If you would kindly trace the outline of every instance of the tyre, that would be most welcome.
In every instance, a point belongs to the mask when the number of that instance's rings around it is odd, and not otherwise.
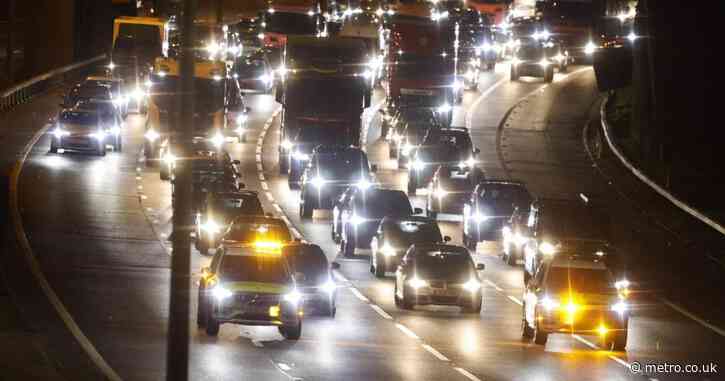
[[[287,174],[288,170],[289,164],[287,156],[284,155],[280,153],[279,158],[278,156],[279,166],[279,174],[283,175]]]
[[[407,310],[411,310],[414,309],[415,305],[415,301],[414,301],[409,297],[407,296],[405,292],[405,287],[403,290],[403,297],[400,303],[403,309]]]
[[[553,81],[554,74],[553,72],[553,68],[545,73],[544,80],[547,83],[552,83]]]
[[[474,301],[470,304],[462,306],[461,306],[464,313],[468,313],[477,314],[481,312],[482,306],[482,300],[479,295],[476,301]]]
[[[50,146],[50,148],[49,152],[55,154],[58,152],[58,147],[56,141],[55,143],[55,139],[52,139]]]
[[[530,327],[526,321],[526,320],[522,315],[522,338],[527,339],[532,339],[534,336],[534,329]]]
[[[105,144],[102,144],[101,147],[98,148],[97,153],[98,156],[105,156],[106,154],[106,149]]]
[[[382,261],[379,254],[374,254],[376,255],[375,266],[373,266],[374,271],[373,272],[374,276],[377,278],[384,278],[386,272],[385,263],[383,259]]]
[[[313,209],[309,204],[309,202],[304,202],[300,204],[299,209],[299,214],[301,219],[311,219],[313,214]]]
[[[568,63],[563,63],[560,68],[559,71],[561,73],[566,73],[568,70]]]
[[[516,257],[515,253],[511,250],[508,250],[508,252],[504,254],[504,259],[507,265],[508,264],[510,266],[514,266],[517,264]]]
[[[397,149],[393,148],[394,147],[389,147],[389,157],[390,159],[394,159],[398,157]]]
[[[538,323],[537,322],[535,330],[534,328],[533,339],[534,343],[538,345],[545,345],[548,339],[548,332],[543,331],[538,327]]]
[[[220,324],[218,320],[217,320],[212,316],[208,316],[206,320],[206,331],[207,335],[212,336],[217,336],[219,332],[220,326]]]
[[[518,70],[517,70],[512,66],[510,70],[510,80],[512,81],[516,81],[519,79],[519,75]]]
[[[164,181],[166,181],[170,180],[170,170],[168,167],[168,165],[163,165],[160,170],[159,175],[160,173],[160,179]]]
[[[206,327],[206,308],[205,304],[201,299],[201,297],[199,297],[197,316],[196,321],[197,319],[197,326],[198,328],[202,328]],[[199,292],[201,295],[201,290]]]
[[[123,147],[122,142],[122,138],[119,137],[116,142],[114,149],[117,152],[122,152]]]
[[[468,237],[470,236],[464,234],[464,246],[470,250],[475,252],[477,245],[478,241],[472,238],[474,237]]]
[[[244,133],[240,136],[239,141],[240,139],[240,143],[246,143],[247,141],[247,135],[248,134]]]
[[[410,173],[409,175],[409,179],[407,185],[407,192],[409,196],[415,196],[417,191],[417,185],[414,178]]]
[[[398,294],[397,290],[397,280],[395,285],[394,292],[394,298],[395,306],[399,308],[402,308],[402,304],[398,296],[396,295]]]
[[[623,351],[626,349],[627,339],[627,331],[626,329],[616,332],[611,339],[608,346],[610,350],[617,351]]]
[[[433,211],[428,209],[426,211],[427,216],[432,219],[434,220],[437,219],[438,213],[437,211]]]
[[[332,317],[334,318],[336,314],[336,306],[334,300],[330,300],[328,303],[324,304],[320,307],[320,314],[324,316]]]
[[[278,329],[280,333],[285,339],[290,340],[298,340],[301,335],[302,326],[302,322],[298,320],[298,324],[294,326],[280,326]]]

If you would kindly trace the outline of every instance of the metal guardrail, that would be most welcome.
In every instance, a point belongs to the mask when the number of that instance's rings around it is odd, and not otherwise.
[[[719,224],[707,216],[702,212],[688,205],[674,196],[649,178],[641,171],[632,164],[621,152],[619,148],[612,138],[609,124],[606,119],[606,108],[611,96],[607,96],[601,106],[600,111],[601,122],[606,140],[611,150],[618,158],[623,165],[629,170],[640,180],[677,207],[721,234],[725,236],[725,227]]]
[[[22,82],[0,93],[0,113],[8,111],[16,106],[27,102],[35,96],[60,83],[77,78],[84,73],[88,69],[90,65],[102,61],[108,57],[104,54],[83,61],[59,68],[55,69]]]

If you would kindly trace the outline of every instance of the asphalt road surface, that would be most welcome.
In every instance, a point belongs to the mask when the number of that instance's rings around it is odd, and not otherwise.
[[[725,378],[720,374],[651,373],[646,375],[631,373],[630,364],[656,363],[725,365],[725,337],[664,304],[652,294],[640,297],[629,324],[630,334],[626,353],[597,349],[595,337],[552,335],[544,348],[521,340],[522,269],[502,263],[496,243],[480,244],[474,258],[485,264],[484,305],[480,315],[461,314],[456,308],[422,307],[407,312],[394,307],[392,279],[377,280],[368,272],[369,258],[364,251],[354,258],[338,258],[338,247],[330,240],[329,215],[317,212],[311,221],[298,220],[298,192],[288,190],[286,176],[278,176],[276,148],[278,142],[277,121],[271,118],[278,106],[270,95],[250,95],[247,100],[252,110],[248,143],[225,145],[235,159],[240,159],[246,188],[259,191],[266,211],[285,216],[303,239],[319,244],[331,260],[337,259],[342,266],[336,276],[339,287],[336,318],[306,315],[301,341],[285,342],[275,328],[223,325],[218,338],[210,338],[195,326],[196,300],[192,306],[191,378],[195,380],[529,380],[713,380]],[[160,181],[157,170],[140,162],[144,123],[142,116],[129,115],[124,136],[124,151],[102,157],[67,153],[48,154],[49,140],[46,136],[34,146],[21,175],[20,202],[25,229],[46,276],[79,325],[104,358],[126,380],[158,380],[164,378],[170,255],[171,204],[169,183]],[[461,106],[455,108],[454,125],[470,127],[474,143],[481,149],[481,164],[488,177],[523,179],[536,196],[576,197],[581,192],[607,199],[606,187],[592,167],[582,142],[582,131],[599,96],[590,67],[571,67],[568,74],[557,74],[552,85],[533,79],[509,82],[507,64],[501,64],[494,73],[482,73],[479,91],[468,91]],[[404,190],[406,176],[387,156],[387,143],[379,139],[379,118],[373,106],[364,115],[366,147],[372,162],[379,165],[378,182]],[[460,219],[443,215],[439,218],[444,233],[460,244]],[[193,279],[211,259],[192,250]],[[625,240],[636,220],[623,219],[620,231]],[[424,206],[421,190],[413,203]],[[375,94],[373,105],[380,103],[382,94]]]

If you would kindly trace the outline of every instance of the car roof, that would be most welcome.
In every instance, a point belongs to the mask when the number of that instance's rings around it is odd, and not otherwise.
[[[420,244],[414,244],[415,249],[414,252],[426,252],[437,251],[455,253],[466,254],[470,255],[470,252],[465,248],[461,246],[447,244],[441,243],[424,243]]]
[[[356,38],[335,37],[321,38],[310,36],[290,35],[287,39],[287,44],[297,47],[338,48],[354,49],[365,50],[365,43]]]
[[[282,219],[274,217],[263,215],[240,215],[234,219],[233,223],[254,223],[265,224],[263,223],[272,224],[276,224],[287,225]]]
[[[550,263],[550,268],[570,268],[581,269],[604,270],[608,269],[605,263],[601,260],[585,259],[574,257],[574,258],[567,256],[555,256]]]
[[[325,154],[336,153],[357,152],[364,153],[364,151],[359,148],[351,146],[339,145],[335,145],[321,144],[314,148],[313,153]]]
[[[122,79],[118,78],[107,77],[98,75],[94,76],[90,76],[86,77],[86,81],[92,82],[97,81],[111,82],[115,82],[119,83],[122,82]]]
[[[282,246],[281,245],[279,253],[275,252],[270,253],[270,250],[259,249],[255,245],[251,244],[245,244],[243,245],[239,245],[229,246],[224,249],[221,253],[222,256],[236,256],[257,257],[278,258],[281,260],[286,260],[282,254],[281,250]]]

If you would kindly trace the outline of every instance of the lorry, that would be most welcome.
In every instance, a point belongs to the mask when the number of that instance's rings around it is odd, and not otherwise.
[[[595,42],[595,7],[592,0],[558,0],[554,1],[537,1],[536,6],[536,15],[544,30],[548,32],[552,37],[561,42],[564,48],[575,61],[591,61],[593,55],[598,46]]]
[[[460,90],[455,88],[456,78],[457,38],[454,27],[450,27],[448,18],[435,21],[430,18],[395,13],[385,21],[385,73],[386,78],[385,87],[385,107],[381,109],[385,119],[390,119],[396,108],[409,107],[422,107],[436,109],[443,125],[450,125],[452,118],[452,107]]]
[[[371,98],[371,85],[365,74],[365,64],[368,59],[365,44],[357,39],[334,37],[322,38],[299,36],[290,36],[287,40],[282,56],[281,79],[277,88],[276,101],[282,105],[280,125],[279,165],[281,174],[287,173],[289,165],[289,156],[292,152],[291,141],[297,134],[301,125],[310,124],[334,128],[353,145],[360,146],[361,118],[364,109],[370,106]]]
[[[269,8],[259,14],[261,27],[259,36],[268,52],[274,66],[281,60],[280,54],[285,45],[288,36],[294,35],[311,36],[327,36],[325,19],[322,13],[327,12],[327,4],[325,0],[269,0]]]
[[[193,119],[195,129],[194,136],[210,138],[220,145],[230,137],[236,135],[241,142],[245,132],[246,118],[249,110],[244,106],[241,90],[235,78],[227,75],[226,64],[222,61],[201,60],[197,59],[194,65],[194,97],[195,107]],[[150,76],[150,98],[148,104],[148,114],[145,129],[145,138],[144,153],[147,164],[154,164],[162,161],[169,166],[176,159],[169,148],[174,132],[174,123],[180,123],[172,119],[173,108],[179,99],[180,64],[175,58],[157,58]]]
[[[156,57],[166,57],[169,45],[169,28],[166,19],[151,17],[140,17],[120,16],[114,19],[113,28],[112,47],[108,67],[114,77],[123,79],[125,84],[124,93],[130,106],[138,112],[145,111],[148,94],[144,85],[151,71]]]
[[[498,25],[504,22],[508,11],[511,0],[472,0],[467,3],[467,5],[479,11],[483,15],[488,18],[493,25]]]

